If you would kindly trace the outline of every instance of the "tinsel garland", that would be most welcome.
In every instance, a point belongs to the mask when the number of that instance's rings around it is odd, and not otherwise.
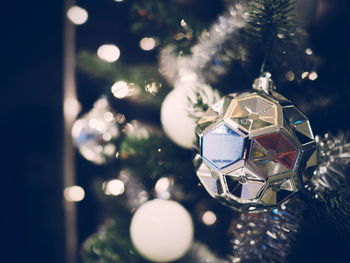
[[[223,45],[228,41],[233,41],[239,30],[243,28],[246,24],[244,17],[246,14],[246,8],[239,1],[231,0],[227,2],[226,10],[223,15],[220,15],[215,23],[211,26],[209,30],[203,32],[197,44],[191,48],[192,56],[182,56],[178,57],[174,51],[174,47],[169,46],[164,48],[160,54],[160,71],[165,77],[174,87],[183,86],[195,86],[206,83],[210,80],[217,79],[218,76],[225,73],[228,65],[234,60],[245,61],[245,47],[241,44],[230,46],[232,50]]]
[[[291,200],[275,209],[257,213],[251,213],[245,212],[240,214],[239,218],[232,221],[231,227],[233,254],[230,261],[234,263],[240,262],[245,263],[270,263],[285,262],[293,242],[300,229],[300,224],[303,218],[302,214],[305,208],[305,203],[298,198],[298,196],[294,196]]]

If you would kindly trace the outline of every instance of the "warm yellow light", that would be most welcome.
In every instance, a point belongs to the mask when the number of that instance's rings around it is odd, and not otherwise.
[[[98,48],[97,53],[98,57],[108,62],[113,62],[117,61],[120,56],[120,52],[119,48],[115,45],[111,44],[105,44],[107,45],[103,45]]]
[[[75,185],[75,186],[66,187],[64,190],[64,196],[67,201],[72,202],[78,202],[84,199],[85,195],[85,192],[83,188]]]
[[[104,183],[103,185],[103,189],[106,195],[113,195],[117,196],[123,194],[125,190],[125,186],[123,182],[121,180],[115,179]]]
[[[203,223],[209,226],[214,224],[216,222],[217,218],[214,212],[210,211],[206,211],[202,216],[202,219]]]
[[[154,38],[150,37],[144,37],[146,38],[142,38],[139,43],[141,49],[147,51],[154,49],[156,46],[156,40]]]
[[[68,9],[67,14],[68,19],[73,23],[77,25],[81,25],[85,23],[87,21],[88,17],[88,12],[84,9],[78,6],[72,6],[72,7]]]

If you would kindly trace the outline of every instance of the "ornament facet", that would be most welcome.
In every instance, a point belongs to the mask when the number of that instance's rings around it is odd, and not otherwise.
[[[302,112],[288,100],[281,95],[273,91],[269,93],[260,91],[231,94],[224,97],[207,111],[198,122],[196,128],[197,142],[195,146],[197,153],[194,162],[197,170],[197,174],[202,184],[211,196],[236,209],[242,210],[246,209],[253,210],[275,205],[285,201],[301,188],[302,183],[301,170],[309,166],[315,165],[315,155],[316,147],[314,137],[308,120]]]
[[[102,97],[95,102],[93,108],[74,123],[72,130],[72,135],[74,143],[83,157],[97,164],[103,164],[115,157],[117,150],[115,145],[115,141],[120,135],[120,130],[113,111],[110,107],[106,98]]]

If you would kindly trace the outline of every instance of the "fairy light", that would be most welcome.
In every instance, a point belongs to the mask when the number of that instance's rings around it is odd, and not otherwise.
[[[302,79],[304,79],[308,76],[309,72],[305,71],[307,72],[303,72],[301,75]]]
[[[84,9],[78,6],[72,6],[72,7],[68,9],[67,14],[68,19],[74,24],[77,25],[81,25],[85,23],[87,21],[88,17],[88,12]]]
[[[66,187],[64,190],[64,197],[67,201],[72,202],[78,202],[83,200],[85,196],[85,192],[83,188],[79,186],[75,185],[75,186]]]
[[[113,180],[111,180],[104,183],[103,184],[102,188],[106,195],[112,195],[116,196],[121,195],[123,194],[125,190],[125,186],[123,182],[121,180],[115,179]]]
[[[108,62],[114,62],[118,60],[120,56],[120,52],[119,48],[115,45],[111,44],[106,44],[100,46],[97,51],[97,54],[99,58]]]
[[[308,76],[311,81],[313,81],[317,79],[318,78],[318,74],[317,73],[313,71],[314,72],[310,72],[309,76]]]
[[[308,55],[312,55],[313,53],[312,49],[308,48],[305,50],[305,53]]]
[[[154,49],[156,46],[156,40],[154,38],[150,37],[145,37],[141,39],[139,43],[141,49],[147,51]]]
[[[217,222],[217,217],[214,212],[210,211],[205,211],[207,212],[203,213],[202,218],[203,223],[208,226],[215,224],[216,220]]]

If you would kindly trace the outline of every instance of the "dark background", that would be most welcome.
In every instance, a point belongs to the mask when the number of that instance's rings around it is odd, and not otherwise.
[[[63,0],[38,1],[6,1],[2,6],[2,41],[1,60],[2,64],[1,77],[1,136],[3,144],[1,155],[1,201],[2,207],[1,224],[3,245],[1,245],[0,262],[14,262],[59,263],[64,262],[63,214],[61,195],[62,112],[62,70]],[[349,0],[323,0],[327,8],[325,12],[310,29],[313,50],[325,60],[316,83],[322,95],[335,97],[333,103],[322,110],[314,112],[311,117],[316,133],[322,134],[328,130],[335,132],[339,129],[347,130],[349,126],[349,74],[350,42],[348,38],[349,28]],[[128,31],[128,26],[123,21],[127,21],[127,13],[111,0],[86,0],[78,3],[87,8],[90,16],[87,24],[78,29],[78,47],[94,50],[103,43],[117,41],[121,49],[137,50],[138,43]],[[291,258],[303,253],[306,262],[350,262],[346,257],[348,245],[336,231],[335,228],[316,221],[305,226],[305,231],[301,233]],[[88,198],[79,204],[79,238],[80,242],[96,230],[98,219],[98,205]],[[88,80],[80,79],[80,96],[84,109],[88,109],[99,93],[94,89],[90,89]],[[84,176],[84,170],[90,167],[78,156],[79,180],[80,185],[88,185],[90,178]],[[140,56],[140,50],[126,54],[131,61],[137,59],[155,61],[152,57]],[[207,8],[215,14],[221,7],[213,2],[213,8]]]

